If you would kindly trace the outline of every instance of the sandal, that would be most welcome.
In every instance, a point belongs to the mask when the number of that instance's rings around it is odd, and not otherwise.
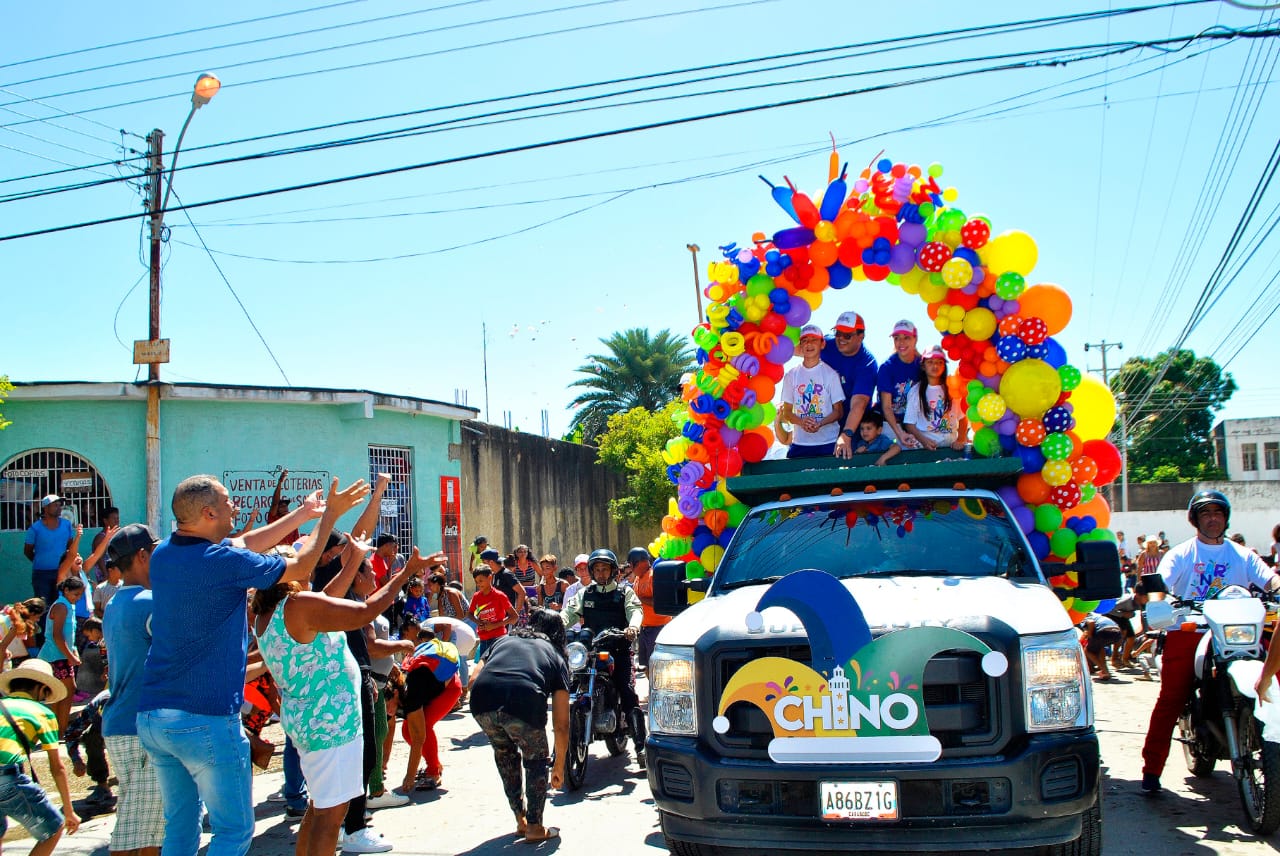
[[[530,836],[527,830],[522,839],[527,842],[536,843],[555,839],[559,838],[560,832],[558,827],[550,826],[552,827],[544,827],[541,835]]]

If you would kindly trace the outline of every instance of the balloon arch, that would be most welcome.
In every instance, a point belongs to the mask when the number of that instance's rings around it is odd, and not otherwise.
[[[1120,454],[1106,438],[1116,418],[1115,400],[1106,385],[1069,364],[1063,349],[1052,337],[1066,328],[1072,313],[1071,299],[1060,286],[1026,281],[1037,261],[1037,244],[1027,233],[1013,229],[994,236],[990,219],[956,208],[957,189],[938,185],[942,166],[918,167],[881,159],[850,183],[835,151],[831,153],[825,190],[811,197],[793,186],[770,186],[773,199],[796,224],[771,235],[754,234],[751,247],[723,246],[723,259],[709,264],[707,320],[692,331],[699,367],[682,389],[681,435],[667,443],[663,457],[678,493],[650,550],[661,558],[685,560],[690,578],[712,573],[748,508],[727,491],[725,480],[766,456],[773,442],[774,395],[804,325],[829,292],[857,282],[886,282],[921,298],[956,370],[949,377],[951,396],[967,401],[975,452],[982,456],[1017,455],[1024,471],[1015,484],[999,491],[1040,560],[1070,561],[1080,540],[1113,540],[1108,503],[1096,490],[1120,474]],[[1097,602],[1063,601],[1074,620],[1098,606]],[[1057,587],[1074,588],[1074,580],[1065,574],[1052,580]]]

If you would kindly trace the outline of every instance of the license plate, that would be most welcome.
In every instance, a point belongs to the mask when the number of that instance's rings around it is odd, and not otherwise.
[[[868,820],[886,821],[899,819],[898,789],[896,781],[851,781],[847,782],[820,782],[820,814],[823,820],[835,821]]]

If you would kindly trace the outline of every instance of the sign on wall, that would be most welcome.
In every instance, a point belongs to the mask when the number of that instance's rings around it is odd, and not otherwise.
[[[241,529],[253,518],[256,526],[264,524],[282,469],[278,467],[272,470],[225,470],[222,475],[222,481],[240,512],[236,521],[236,528]],[[327,470],[289,470],[282,487],[281,498],[289,500],[291,509],[297,507],[305,497],[317,490],[324,492],[329,488],[331,476]]]
[[[450,580],[461,580],[463,565],[460,531],[461,512],[460,507],[460,478],[443,475],[440,479],[440,495],[441,547],[448,557]]]

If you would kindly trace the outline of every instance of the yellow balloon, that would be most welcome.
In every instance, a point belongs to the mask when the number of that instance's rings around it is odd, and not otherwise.
[[[724,554],[724,548],[718,545],[710,545],[703,550],[699,558],[705,568],[709,570],[714,571]],[[1068,470],[1070,469],[1068,464]]]
[[[971,340],[980,341],[989,339],[996,329],[998,322],[993,312],[983,307],[977,307],[964,314],[964,332]]]
[[[920,294],[923,286],[928,283],[928,272],[914,266],[909,272],[900,275],[900,285],[904,292],[911,294]]]
[[[922,299],[927,303],[937,303],[942,301],[947,295],[949,290],[945,284],[934,284],[927,279],[922,285],[919,293]]]
[[[798,291],[796,296],[802,299],[809,304],[811,310],[816,310],[821,306],[823,299],[823,293],[808,290]]]
[[[1010,230],[990,240],[981,251],[981,257],[988,270],[988,275],[995,276],[1011,271],[1027,276],[1034,267],[1038,259],[1038,249],[1033,237],[1019,230]]]
[[[1072,471],[1071,464],[1066,461],[1047,461],[1039,473],[1047,485],[1054,486],[1067,484],[1072,479]]]
[[[1034,359],[1024,359],[1011,365],[1001,378],[999,393],[1009,408],[1022,418],[1038,419],[1056,402],[1061,393],[1061,380],[1056,370],[1045,361]]]
[[[1075,433],[1083,440],[1104,439],[1110,432],[1115,422],[1117,413],[1115,397],[1104,383],[1092,375],[1084,375],[1079,385],[1070,394],[1070,401],[1074,407],[1074,415],[1076,422]]]

